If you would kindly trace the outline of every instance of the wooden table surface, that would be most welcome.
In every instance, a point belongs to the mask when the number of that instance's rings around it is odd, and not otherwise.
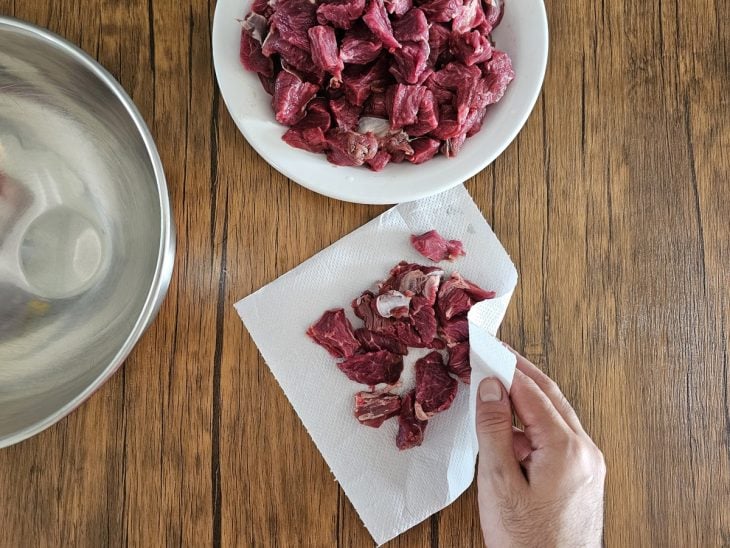
[[[551,38],[549,67],[542,94],[525,128],[499,159],[466,185],[517,264],[521,279],[500,334],[560,382],[608,463],[605,539],[607,546],[730,546],[728,363],[730,328],[730,4],[725,0],[633,2],[547,0]],[[0,12],[48,27],[95,56],[129,91],[154,133],[167,174],[178,233],[178,255],[170,292],[157,320],[118,373],[81,408],[39,436],[0,452],[0,546],[199,546],[370,546],[371,540],[261,358],[231,305],[385,210],[326,199],[291,183],[261,160],[234,127],[215,85],[209,40],[215,2],[199,0],[0,0]],[[393,541],[390,546],[478,546],[481,542],[473,487],[454,504]]]

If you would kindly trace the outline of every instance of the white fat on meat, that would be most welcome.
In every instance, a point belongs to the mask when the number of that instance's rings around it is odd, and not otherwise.
[[[359,122],[358,131],[360,134],[373,133],[376,137],[381,138],[389,134],[390,130],[390,124],[387,119],[372,117],[362,117]]]
[[[385,318],[389,318],[392,317],[395,310],[404,308],[409,309],[411,298],[395,290],[392,290],[380,295],[376,299],[376,307],[379,315]]]

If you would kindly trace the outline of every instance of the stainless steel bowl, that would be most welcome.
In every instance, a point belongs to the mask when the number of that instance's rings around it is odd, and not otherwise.
[[[113,77],[79,49],[51,33],[16,20],[0,17],[0,448],[36,434],[71,412],[118,368],[155,315],[169,285],[174,259],[174,230],[163,169],[151,135],[133,103]]]

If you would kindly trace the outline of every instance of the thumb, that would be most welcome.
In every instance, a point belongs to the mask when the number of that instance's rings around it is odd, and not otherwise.
[[[524,483],[524,478],[514,452],[513,444],[512,407],[506,390],[499,380],[493,377],[488,377],[479,384],[476,408],[476,426],[479,449],[479,476],[490,484],[497,482],[510,484],[515,483]]]

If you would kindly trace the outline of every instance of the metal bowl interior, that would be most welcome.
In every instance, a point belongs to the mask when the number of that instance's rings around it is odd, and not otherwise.
[[[169,285],[174,257],[174,233],[164,174],[154,143],[139,113],[117,82],[90,57],[55,35],[19,21],[0,17],[0,448],[34,435],[72,411],[117,369],[155,315]]]

